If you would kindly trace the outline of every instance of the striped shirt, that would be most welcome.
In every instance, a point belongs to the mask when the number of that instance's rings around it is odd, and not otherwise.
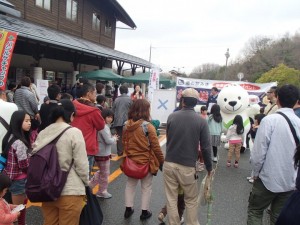
[[[24,111],[32,117],[34,117],[38,112],[38,104],[35,97],[34,93],[31,92],[29,87],[21,86],[21,88],[17,89],[14,96],[15,103],[18,107],[19,110],[23,110]]]

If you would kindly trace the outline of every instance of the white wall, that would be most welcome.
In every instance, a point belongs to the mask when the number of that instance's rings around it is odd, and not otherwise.
[[[176,90],[169,90],[161,89],[159,90],[155,90],[153,94],[153,99],[151,103],[151,115],[152,119],[157,120],[158,120],[162,123],[166,123],[167,121],[168,116],[173,112],[176,106],[175,107],[176,95]]]

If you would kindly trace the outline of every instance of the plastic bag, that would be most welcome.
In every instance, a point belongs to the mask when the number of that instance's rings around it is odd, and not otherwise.
[[[213,179],[214,171],[212,171],[210,176],[206,175],[204,178],[201,183],[200,190],[199,194],[198,199],[201,205],[203,206],[207,205],[211,200],[212,202],[212,195],[211,184]]]
[[[87,202],[82,211],[80,216],[80,220],[79,224],[82,225],[101,225],[103,221],[103,214],[97,199],[95,195],[94,196],[90,188],[87,185],[86,190],[86,194]]]

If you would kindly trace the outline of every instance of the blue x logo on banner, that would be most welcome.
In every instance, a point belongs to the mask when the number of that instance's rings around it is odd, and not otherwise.
[[[157,109],[160,109],[162,107],[166,109],[164,110],[167,110],[166,103],[169,101],[167,100],[164,102],[163,103],[160,99],[158,100],[160,104]]]

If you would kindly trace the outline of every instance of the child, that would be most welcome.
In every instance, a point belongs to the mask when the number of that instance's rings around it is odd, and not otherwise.
[[[18,205],[12,205],[7,203],[3,198],[7,190],[11,185],[11,181],[8,176],[3,173],[1,173],[0,176],[0,224],[14,225],[13,224],[13,222],[16,221],[16,220],[20,214],[20,212],[11,212],[11,210],[15,208]]]
[[[102,111],[105,107],[106,109],[106,97],[103,95],[98,95],[96,99],[97,102],[96,106]]]
[[[222,117],[220,111],[220,106],[216,104],[214,104],[211,108],[211,113],[207,119],[210,132],[212,145],[213,151],[213,162],[217,162],[218,160],[217,154],[218,148],[219,147],[221,143],[220,139],[222,131]]]
[[[259,114],[255,115],[254,119],[254,123],[251,128],[250,131],[252,141],[254,142],[254,141],[258,127],[259,127],[261,121],[265,116],[265,114]]]
[[[204,161],[201,150],[200,145],[199,143],[198,152],[198,159],[196,163],[196,171],[199,172],[203,171],[204,169]],[[202,106],[200,110],[200,115],[203,119],[207,120],[208,116],[207,115],[207,110],[206,106]]]
[[[20,111],[15,111],[12,115],[10,123],[10,127],[4,138],[2,143],[3,155],[7,159],[7,163],[4,169],[4,171],[9,177],[12,181],[12,184],[9,189],[12,195],[12,203],[17,205],[22,204],[26,204],[27,201],[25,193],[25,185],[27,176],[26,171],[29,165],[29,153],[31,149],[30,136],[31,121],[30,116],[23,111],[19,110]],[[21,214],[18,220],[18,225],[24,225],[25,221],[26,209],[21,211]]]
[[[226,138],[229,142],[229,147],[227,161],[227,167],[231,167],[231,163],[232,153],[235,152],[235,157],[236,157],[234,165],[235,168],[238,168],[238,164],[240,156],[240,151],[242,146],[243,140],[243,135],[244,131],[243,120],[241,116],[240,115],[236,115],[233,121],[233,123],[229,128],[227,133]]]
[[[253,142],[254,142],[254,141],[258,127],[259,127],[261,120],[266,116],[263,114],[257,114],[256,116],[255,114],[254,120],[254,124],[253,124],[251,129],[250,130],[251,137]],[[246,178],[248,179],[247,180],[251,183],[255,182],[254,181],[252,172],[251,171],[251,176]],[[251,160],[250,158],[250,162],[251,164]]]
[[[178,190],[178,196],[177,207],[180,220],[180,224],[182,224],[184,223],[184,219],[183,215],[185,208],[184,195],[183,190],[179,185]],[[162,223],[164,223],[164,220],[167,215],[167,205],[165,205],[161,210],[158,216],[158,220]]]
[[[207,117],[207,107],[206,106],[202,106],[200,110],[201,115],[200,113],[200,115],[202,118],[207,119],[208,115]]]
[[[112,135],[110,130],[110,126],[113,120],[114,115],[112,110],[103,108],[101,113],[104,120],[105,120],[106,124],[104,129],[98,132],[98,139],[99,147],[100,151],[98,153],[95,157],[95,161],[99,169],[94,175],[90,182],[90,187],[93,188],[98,184],[99,184],[99,188],[97,193],[96,194],[97,197],[100,197],[106,199],[110,198],[113,196],[107,191],[108,183],[108,177],[110,173],[110,167],[111,149],[111,145],[115,143],[118,139],[119,138],[116,134]]]

